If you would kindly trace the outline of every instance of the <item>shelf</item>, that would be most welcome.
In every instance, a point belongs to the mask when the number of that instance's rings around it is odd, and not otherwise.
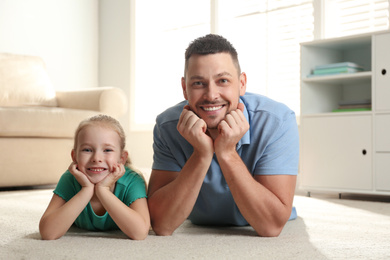
[[[359,193],[367,193],[378,194],[384,192],[390,193],[390,176],[389,172],[390,148],[390,87],[390,53],[387,49],[390,45],[390,31],[348,37],[322,40],[301,44],[301,103],[300,126],[301,143],[300,182],[302,186],[311,190],[339,190],[340,192],[349,190]],[[309,75],[317,66],[333,64],[341,62],[354,62],[365,69],[361,72],[313,76]],[[362,100],[371,100],[371,110],[363,111],[353,111],[331,112],[336,109]]]
[[[352,83],[356,81],[360,81],[365,79],[370,80],[372,76],[372,72],[370,71],[364,71],[366,72],[361,72],[344,74],[330,75],[316,76],[304,78],[301,80],[304,82],[316,82],[333,84],[348,83]]]
[[[302,118],[321,117],[336,117],[353,116],[357,116],[372,115],[372,111],[357,111],[355,112],[331,112],[317,113],[303,114],[299,117],[302,119]]]

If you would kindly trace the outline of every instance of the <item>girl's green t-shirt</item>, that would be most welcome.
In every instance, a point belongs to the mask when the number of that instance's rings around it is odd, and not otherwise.
[[[124,204],[128,206],[136,200],[138,199],[147,197],[146,190],[146,185],[144,179],[140,175],[129,168],[125,167],[126,171],[124,175],[117,181],[114,193]],[[80,214],[75,221],[76,226],[83,229],[94,231],[102,231],[119,229],[118,227],[107,212],[101,216],[96,215],[92,208],[90,203],[88,203],[84,210]],[[61,177],[53,193],[68,201],[81,190],[81,186],[72,174],[67,170]]]

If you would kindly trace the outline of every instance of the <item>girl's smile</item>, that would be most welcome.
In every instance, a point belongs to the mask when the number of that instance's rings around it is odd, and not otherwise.
[[[120,138],[116,132],[110,128],[99,125],[92,125],[84,128],[79,132],[76,151],[72,152],[72,157],[78,168],[82,172],[87,175],[90,181],[95,184],[99,182],[109,175],[115,165],[125,163],[125,159],[122,158],[123,156],[120,145]]]
[[[92,168],[87,168],[87,170],[93,173],[98,174],[103,173],[101,172],[107,171],[107,168],[94,168],[90,167]]]

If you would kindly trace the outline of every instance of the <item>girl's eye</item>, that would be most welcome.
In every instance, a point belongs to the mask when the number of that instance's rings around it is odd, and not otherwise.
[[[114,150],[110,149],[105,149],[104,152],[112,152]]]
[[[81,150],[84,152],[92,152],[92,150],[88,148],[85,148]]]

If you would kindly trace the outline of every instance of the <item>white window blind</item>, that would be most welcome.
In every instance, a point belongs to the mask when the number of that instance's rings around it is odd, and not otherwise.
[[[181,78],[184,72],[184,53],[190,41],[199,36],[209,33],[210,23],[210,5],[209,0],[184,1],[180,0],[143,0],[136,1],[135,36],[135,89],[133,93],[136,97],[132,105],[133,115],[132,121],[137,125],[132,127],[136,129],[151,129],[155,122],[156,116],[167,108],[183,100],[181,84]]]
[[[365,33],[374,31],[385,30],[389,28],[389,0],[329,0],[324,3],[326,3],[326,16],[325,37],[327,38],[350,35]]]
[[[321,0],[322,5],[316,0],[216,0],[215,13],[210,13],[211,0],[136,0],[135,37],[135,81],[134,92],[136,97],[132,108],[132,120],[140,129],[151,129],[154,124],[156,115],[183,99],[180,80],[183,75],[185,49],[191,41],[210,32],[211,28],[216,28],[215,33],[220,34],[227,38],[237,49],[242,70],[246,72],[248,77],[247,91],[262,94],[286,104],[299,115],[300,111],[300,49],[299,43],[313,40],[314,35],[323,35],[327,38],[389,29],[389,0]],[[318,14],[322,14],[324,21],[322,26],[316,28],[315,23]],[[319,32],[314,30],[324,30]]]
[[[313,5],[311,1],[305,0],[274,1],[230,0],[228,1],[220,1],[220,33],[232,42],[238,52],[242,70],[247,73],[248,82],[247,91],[259,93],[286,104],[299,115],[300,107],[300,80],[299,76],[300,60],[300,42],[313,40],[314,30]],[[231,9],[231,5],[236,7]]]

